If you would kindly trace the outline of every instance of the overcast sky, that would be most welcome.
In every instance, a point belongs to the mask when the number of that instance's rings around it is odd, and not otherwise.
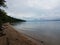
[[[9,16],[12,16],[18,18],[27,19],[31,20],[29,19],[59,19],[60,17],[60,0],[6,0],[7,2],[7,6],[8,8],[6,10]]]

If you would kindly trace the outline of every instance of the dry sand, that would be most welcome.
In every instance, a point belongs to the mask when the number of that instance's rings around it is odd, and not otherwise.
[[[29,36],[24,35],[21,33],[15,30],[9,23],[5,23],[3,26],[4,30],[4,33],[7,35],[1,36],[0,37],[0,45],[42,45],[44,44],[33,39],[28,37]]]

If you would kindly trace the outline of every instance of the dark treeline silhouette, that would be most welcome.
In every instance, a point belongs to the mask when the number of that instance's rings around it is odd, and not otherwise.
[[[25,20],[18,19],[8,16],[7,15],[5,11],[0,9],[0,23],[4,23],[9,22],[11,23],[16,22],[25,22]]]
[[[5,0],[0,0],[0,8],[1,6],[6,7],[5,1],[6,2]]]
[[[2,7],[6,7],[5,1],[6,2],[5,0],[0,0],[0,36],[6,35],[4,34],[3,33],[3,29],[2,25],[7,22],[11,23],[18,22],[25,22],[25,20],[19,19],[14,18],[7,15],[7,14],[2,8]]]
[[[13,18],[13,17],[8,16],[6,12],[2,9],[1,8],[2,7],[6,7],[5,1],[6,2],[5,0],[0,0],[0,21],[0,25],[4,23],[9,22],[11,23],[20,21],[21,22],[25,22],[25,20]]]

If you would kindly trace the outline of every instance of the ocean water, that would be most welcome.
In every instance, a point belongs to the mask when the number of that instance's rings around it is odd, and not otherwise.
[[[22,31],[20,30],[21,28],[23,33],[39,41],[42,41],[40,40],[44,41],[45,45],[60,45],[60,21],[42,21],[38,22],[27,22],[21,23],[17,23],[13,26],[17,29],[18,29],[18,31]]]

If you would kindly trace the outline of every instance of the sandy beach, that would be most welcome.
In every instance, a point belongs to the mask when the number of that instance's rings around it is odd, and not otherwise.
[[[37,41],[21,33],[16,30],[12,27],[13,26],[8,23],[5,23],[3,26],[4,30],[4,33],[7,35],[1,36],[0,37],[0,45],[43,45],[43,43]]]

